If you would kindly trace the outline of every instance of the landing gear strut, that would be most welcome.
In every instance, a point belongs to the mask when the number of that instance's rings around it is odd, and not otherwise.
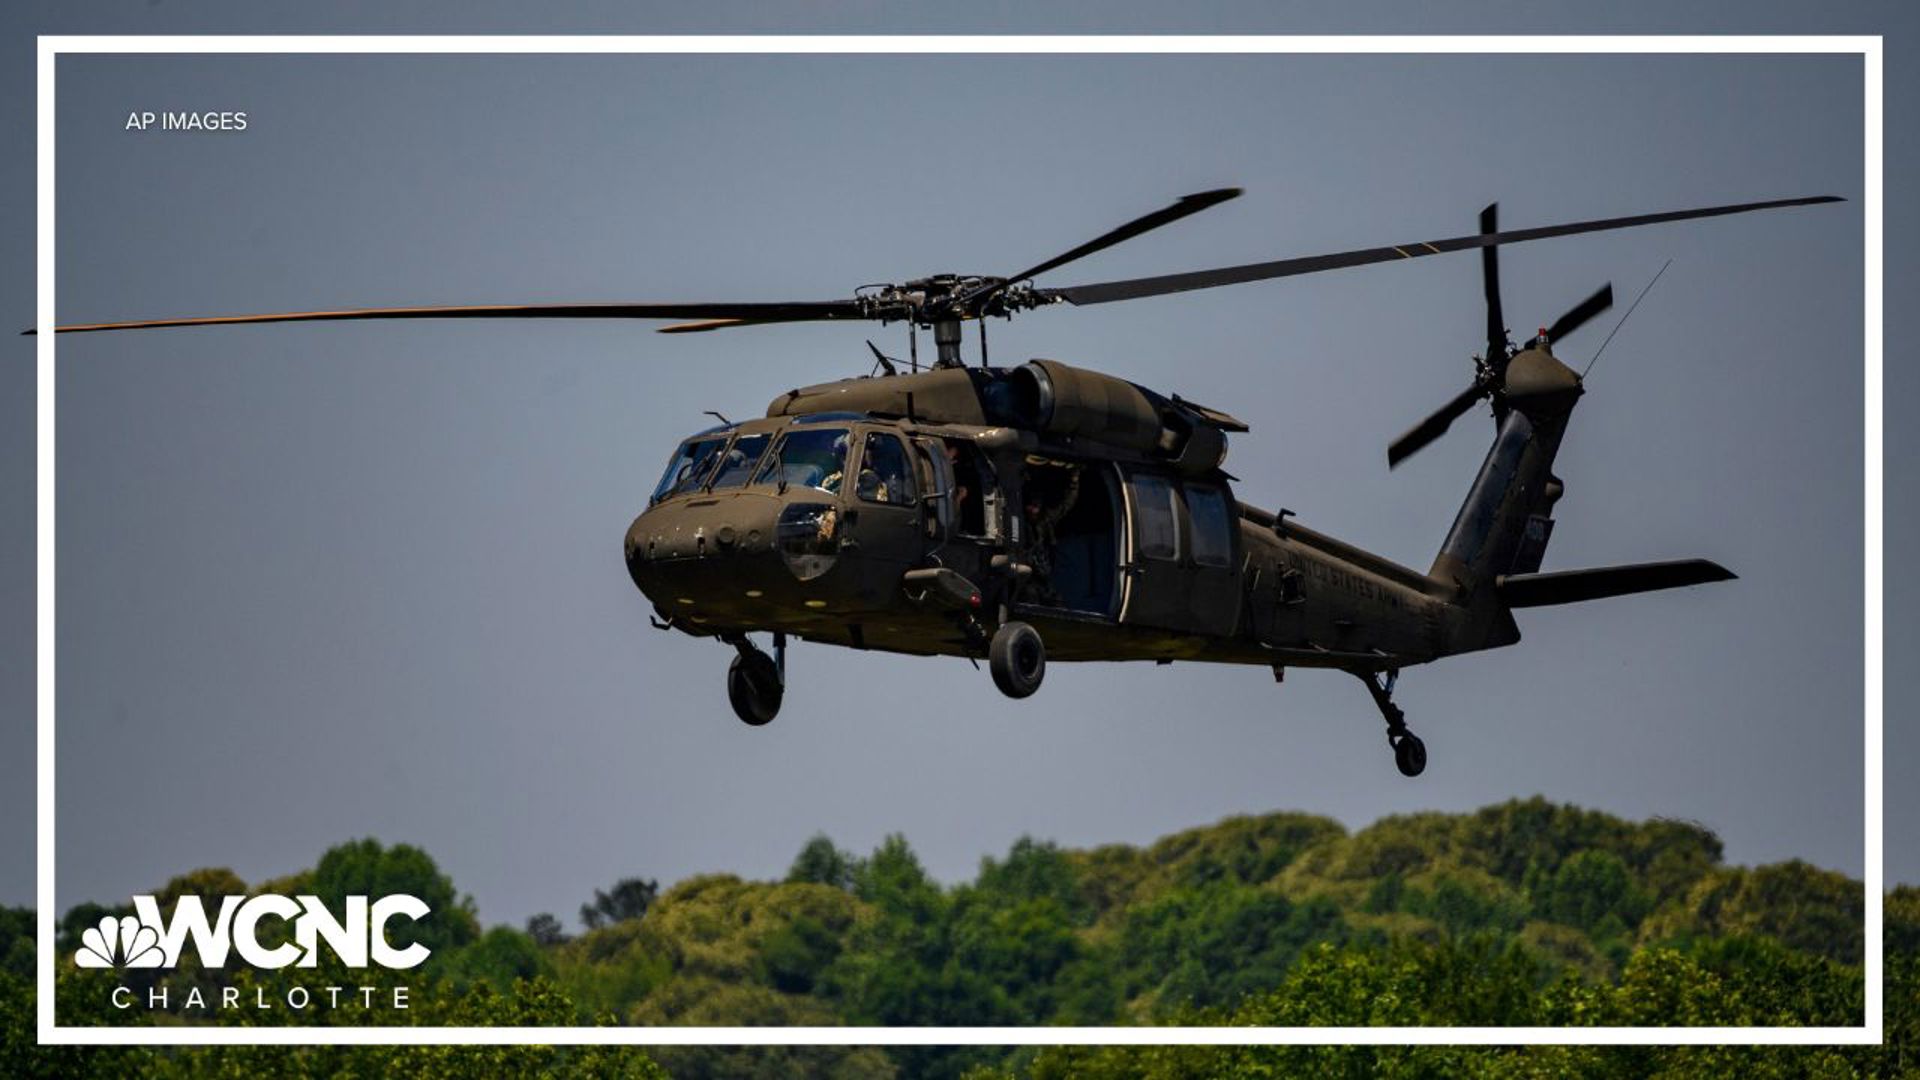
[[[1427,755],[1423,741],[1407,728],[1403,711],[1391,702],[1392,695],[1397,681],[1398,669],[1383,673],[1355,672],[1367,687],[1371,697],[1386,721],[1388,741],[1393,750],[1396,766],[1403,775],[1413,777],[1420,775],[1426,767]]]
[[[743,634],[728,640],[739,651],[729,665],[727,677],[727,688],[729,700],[737,716],[748,725],[760,726],[770,722],[778,713],[784,695],[784,658],[786,641],[784,633],[775,633],[774,638],[775,655],[771,657],[754,645]]]

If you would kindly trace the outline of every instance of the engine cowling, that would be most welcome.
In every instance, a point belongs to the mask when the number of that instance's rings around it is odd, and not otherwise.
[[[1140,386],[1105,374],[1075,368],[1061,362],[1041,359],[1032,361],[1010,372],[1014,405],[1022,425],[1053,435],[1079,436],[1103,443],[1144,451],[1156,448],[1164,428],[1157,402]]]
[[[1221,428],[1184,403],[1169,399],[1123,379],[1074,367],[1055,360],[1036,359],[1008,373],[1013,416],[1009,418],[1016,425],[1056,436],[1068,436],[1164,457],[1185,473],[1197,475],[1217,469],[1226,459],[1226,438]]]

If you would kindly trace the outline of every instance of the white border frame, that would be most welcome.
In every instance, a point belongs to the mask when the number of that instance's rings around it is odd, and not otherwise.
[[[137,1045],[372,1045],[427,1044],[845,1045],[1281,1044],[1562,1045],[1877,1045],[1883,1043],[1883,615],[1882,40],[1879,36],[1187,36],[817,36],[245,36],[42,36],[37,39],[37,333],[37,943],[37,1037],[42,1044]],[[988,54],[1084,53],[1241,54],[1682,53],[1857,54],[1863,58],[1865,162],[1861,196],[1864,217],[1865,685],[1864,1027],[1751,1028],[1233,1027],[284,1027],[60,1027],[54,1021],[55,417],[55,60],[62,53],[182,53],[396,53],[429,54],[627,53],[838,54],[965,53]]]

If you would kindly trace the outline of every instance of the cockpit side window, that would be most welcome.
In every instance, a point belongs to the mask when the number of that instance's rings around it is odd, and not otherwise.
[[[718,459],[720,451],[730,437],[727,432],[696,436],[683,442],[670,459],[667,467],[650,498],[650,503],[696,487],[704,481],[706,475]]]
[[[866,436],[857,485],[857,493],[862,500],[897,505],[908,505],[914,501],[914,490],[909,459],[899,439],[890,433],[870,432]]]
[[[739,436],[726,451],[720,462],[711,484],[712,491],[741,486],[747,483],[766,448],[771,436],[765,433]]]
[[[850,432],[845,428],[795,427],[788,431],[773,454],[769,456],[754,477],[754,483],[815,488],[831,494],[838,494],[843,486]]]

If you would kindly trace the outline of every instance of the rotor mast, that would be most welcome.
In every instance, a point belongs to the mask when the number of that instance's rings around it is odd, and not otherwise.
[[[949,316],[937,319],[933,324],[934,338],[937,350],[936,368],[955,368],[965,366],[961,348],[962,342],[962,327],[958,318]]]

